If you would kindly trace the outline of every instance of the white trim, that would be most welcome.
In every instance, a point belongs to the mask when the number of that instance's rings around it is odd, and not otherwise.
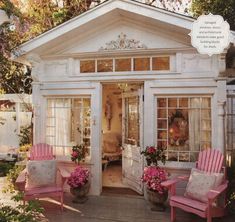
[[[60,37],[66,33],[79,27],[95,19],[116,9],[133,13],[140,15],[149,17],[157,20],[161,22],[168,23],[172,25],[177,26],[189,30],[191,29],[191,26],[194,19],[178,14],[161,9],[143,4],[134,1],[128,0],[110,0],[103,3],[92,9],[87,11],[76,17],[48,31],[21,45],[18,49],[23,52],[22,55],[27,53],[47,43],[56,38]],[[141,10],[138,8],[141,7]]]

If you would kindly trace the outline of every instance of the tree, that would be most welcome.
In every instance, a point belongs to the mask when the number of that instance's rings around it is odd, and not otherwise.
[[[235,0],[225,0],[227,1],[221,0],[192,0],[192,5],[191,10],[193,14],[193,16],[197,17],[203,14],[209,14],[209,13],[221,15],[230,25],[230,29],[233,30],[235,30]]]

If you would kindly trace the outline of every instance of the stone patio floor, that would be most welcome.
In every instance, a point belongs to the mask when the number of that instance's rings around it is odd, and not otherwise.
[[[108,222],[170,222],[170,210],[168,206],[165,212],[159,212],[151,211],[151,205],[145,200],[141,196],[123,195],[117,195],[113,194],[97,196],[89,196],[88,201],[84,204],[76,204],[72,202],[73,198],[70,193],[65,193],[65,204],[63,213],[60,210],[60,205],[59,201],[54,200],[50,199],[44,199],[40,200],[41,203],[45,210],[44,214],[49,222]],[[206,220],[191,214],[178,210],[177,213],[177,222],[206,222]],[[222,219],[213,219],[213,222],[235,222],[235,216],[227,216]],[[7,204],[11,204],[9,195],[4,194],[0,193],[0,201]],[[0,188],[3,183],[3,179],[1,177],[0,182]]]

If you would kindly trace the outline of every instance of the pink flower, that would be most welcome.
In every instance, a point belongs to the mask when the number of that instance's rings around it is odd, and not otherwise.
[[[155,166],[149,166],[151,167],[146,167],[144,170],[143,177],[142,175],[142,180],[147,186],[150,190],[156,191],[161,194],[164,192],[164,188],[161,186],[161,182],[165,181],[167,178],[167,172],[163,169],[159,167]]]
[[[155,153],[156,152],[156,148],[151,146],[152,147],[148,147],[147,150],[147,152],[151,154],[151,153]]]
[[[78,155],[78,153],[74,151],[72,154],[72,155],[75,159]]]
[[[80,187],[87,183],[89,179],[90,173],[88,170],[89,169],[84,168],[80,166],[79,166],[74,170],[75,171],[71,173],[70,177],[69,177],[67,182],[69,186],[70,185],[73,188]]]

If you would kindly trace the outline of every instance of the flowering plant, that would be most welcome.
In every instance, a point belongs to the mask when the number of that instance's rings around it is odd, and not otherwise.
[[[164,148],[159,148],[152,146],[147,146],[145,150],[141,152],[145,157],[146,158],[147,166],[153,165],[158,166],[158,161],[160,161],[164,164],[165,164],[166,158],[164,151]]]
[[[142,177],[142,181],[145,183],[146,183],[147,188],[150,190],[158,192],[159,194],[163,194],[165,190],[165,189],[162,185],[161,187],[161,182],[165,181],[167,178],[167,172],[163,169],[157,166],[147,166],[149,167],[145,167],[144,172]]]
[[[71,188],[79,188],[83,186],[88,182],[90,174],[89,170],[80,166],[79,166],[75,168],[74,173],[73,171],[68,179],[67,184],[70,185]]]
[[[79,163],[82,160],[84,160],[85,156],[87,152],[87,151],[86,147],[82,144],[78,145],[76,145],[72,147],[71,160],[75,162],[75,163]]]

